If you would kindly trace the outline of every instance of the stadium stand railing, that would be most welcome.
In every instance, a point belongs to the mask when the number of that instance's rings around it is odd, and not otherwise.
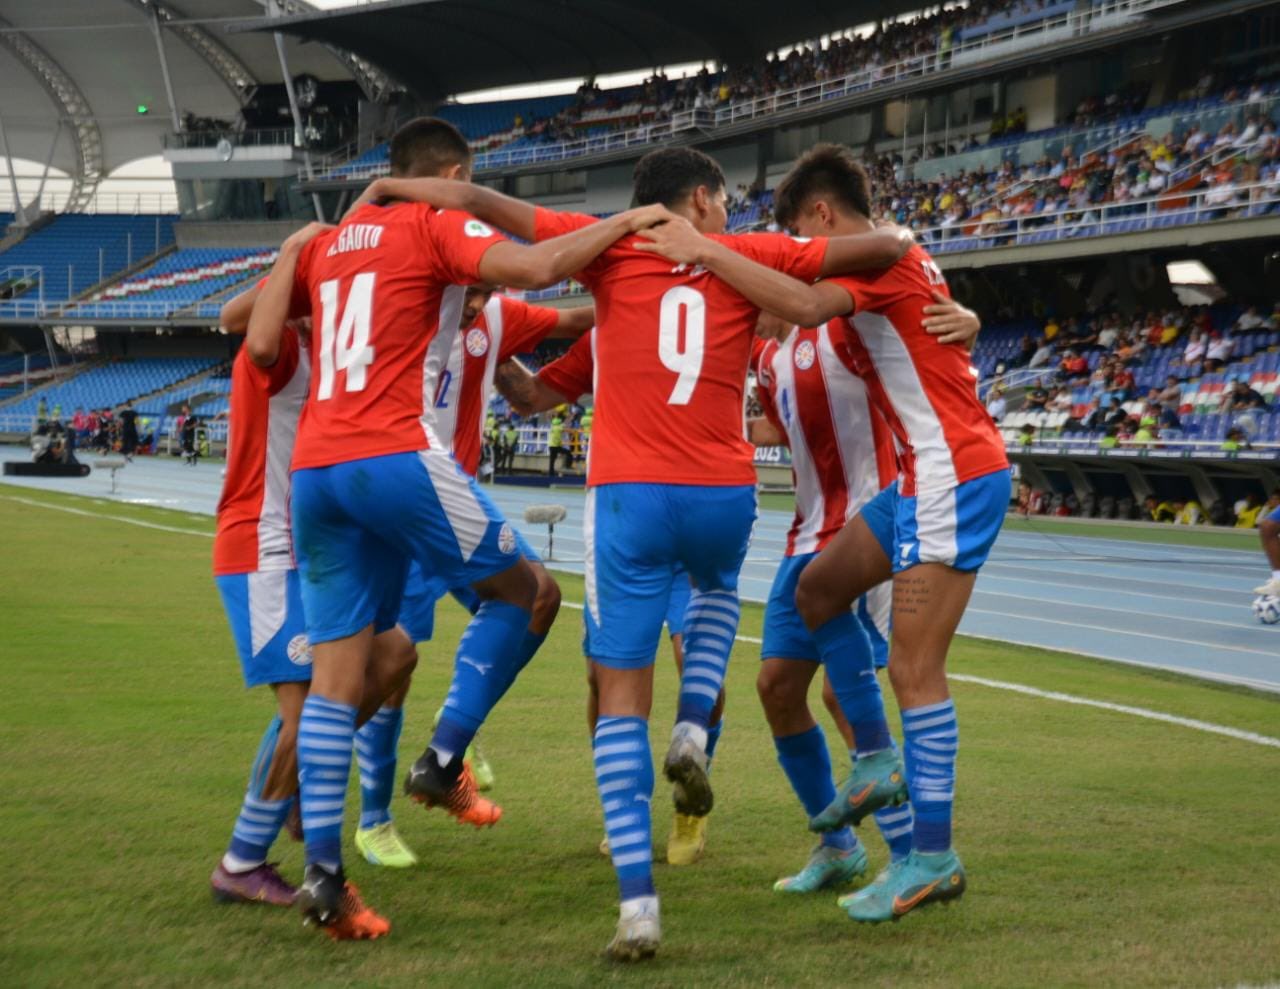
[[[710,131],[773,115],[818,106],[829,101],[959,67],[997,59],[1015,51],[1027,50],[1122,26],[1149,11],[1182,3],[1187,0],[1097,0],[1091,5],[1078,8],[1073,4],[1059,3],[1033,11],[1028,18],[1012,17],[1007,25],[988,30],[944,49],[887,64],[867,66],[841,77],[780,90],[714,108],[677,111],[668,120],[556,144],[516,143],[475,156],[474,167],[477,172],[542,164],[648,145],[693,130]],[[322,179],[372,178],[388,173],[386,145],[379,145],[351,160],[322,172]]]

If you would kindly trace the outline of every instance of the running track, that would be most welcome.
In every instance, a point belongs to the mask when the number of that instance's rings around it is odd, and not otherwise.
[[[987,566],[982,571],[960,631],[969,635],[1050,648],[1280,692],[1280,627],[1259,626],[1249,611],[1252,589],[1266,574],[1260,552],[1175,546],[1068,535],[1008,531],[1002,534]],[[109,473],[96,469],[88,479],[4,478],[5,483],[212,515],[221,485],[221,465],[213,462],[189,469],[177,461],[143,459],[119,471],[116,495],[110,495]],[[546,527],[525,527],[523,509],[530,504],[560,503],[568,507],[568,518],[556,528],[554,569],[582,573],[582,492],[574,489],[539,490],[498,486],[488,488],[500,507],[540,553],[546,548]],[[744,599],[762,601],[766,599],[791,518],[788,512],[762,510],[740,585]],[[22,459],[24,449],[0,448],[3,459]]]

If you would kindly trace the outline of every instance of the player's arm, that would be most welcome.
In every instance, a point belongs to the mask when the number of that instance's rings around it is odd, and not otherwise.
[[[595,322],[594,306],[584,306],[559,310],[556,325],[547,336],[548,339],[577,339],[590,330]]]
[[[495,372],[495,386],[517,413],[522,417],[550,410],[564,404],[568,399],[527,369],[519,360],[512,358],[499,365]]]
[[[282,337],[292,304],[295,277],[298,260],[306,243],[320,232],[330,228],[327,224],[311,223],[285,240],[274,265],[253,305],[247,328],[245,343],[250,361],[258,367],[271,367],[279,357]]]
[[[818,326],[833,318],[853,312],[853,300],[847,290],[831,282],[820,282],[812,286],[751,260],[719,242],[702,236],[686,219],[679,218],[655,227],[638,231],[641,240],[636,245],[637,249],[659,254],[675,262],[702,266],[726,282],[759,308],[794,324],[805,327]]]
[[[530,246],[518,245],[509,241],[496,242],[486,250],[478,265],[480,281],[528,289],[544,288],[555,284],[584,269],[609,247],[622,237],[676,218],[665,207],[656,204],[633,209],[562,235]]]
[[[535,206],[487,187],[455,180],[429,177],[417,178],[387,178],[375,179],[348,209],[348,214],[368,203],[386,199],[429,204],[438,208],[463,211],[524,240],[533,241],[535,237]]]
[[[252,286],[236,295],[223,304],[220,311],[219,324],[229,334],[242,335],[247,332],[250,316],[255,302],[259,293],[259,283],[255,282]]]
[[[864,234],[829,237],[820,272],[824,276],[845,274],[890,267],[909,251],[914,243],[914,238],[909,229],[895,226],[886,226]]]
[[[747,419],[747,440],[755,447],[783,446],[789,445],[786,434],[765,416]]]
[[[981,328],[981,321],[975,312],[935,290],[933,293],[934,303],[924,307],[925,318],[921,322],[926,332],[938,338],[940,343],[949,344],[963,344],[967,350],[972,351]]]

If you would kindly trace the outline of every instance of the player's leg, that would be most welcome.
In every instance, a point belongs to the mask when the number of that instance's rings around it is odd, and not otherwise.
[[[307,870],[297,901],[307,920],[321,925],[335,939],[378,937],[388,932],[390,925],[364,906],[342,870],[341,826],[359,707],[363,701],[375,634],[392,628],[403,587],[406,561],[397,551],[365,528],[364,506],[351,504],[353,491],[358,498],[379,485],[370,483],[370,474],[378,473],[376,460],[294,472],[291,508],[307,630],[313,653],[312,689],[302,708],[298,736],[298,766]]]
[[[674,815],[667,846],[667,862],[672,865],[689,865],[697,861],[705,851],[709,825],[708,815],[681,814],[677,809]],[[666,615],[666,623],[678,676],[682,677],[684,666],[684,622],[692,589],[687,573],[679,567],[673,577]],[[723,685],[711,714],[707,737],[707,772],[711,771],[715,754],[723,729],[723,714],[725,703],[725,693]]]
[[[296,745],[298,725],[311,674],[296,570],[222,576],[217,581],[227,612],[248,686],[271,684],[276,697],[277,711],[262,737],[229,846],[210,878],[214,897],[223,902],[261,902],[284,906],[293,904],[296,892],[266,859],[295,802],[297,793]]]
[[[653,667],[671,587],[674,537],[664,503],[649,484],[613,484],[589,489],[584,514],[586,606],[585,627],[599,709],[592,736],[595,774],[620,895],[620,913],[616,932],[606,951],[616,960],[635,960],[654,955],[660,940],[659,906],[652,875],[652,834],[651,803],[654,775],[647,728],[653,689]]]
[[[398,486],[412,498],[388,524],[398,523],[415,560],[451,587],[469,585],[481,601],[459,644],[451,686],[428,748],[413,767],[405,783],[406,792],[428,806],[443,806],[451,815],[480,827],[494,824],[502,811],[479,795],[464,756],[481,725],[511,683],[522,659],[522,650],[539,584],[530,564],[520,555],[516,534],[474,479],[464,474],[448,454],[433,449],[396,456],[392,467]]]
[[[720,696],[739,621],[738,576],[746,554],[756,514],[755,490],[753,486],[699,487],[657,485],[676,533],[678,556],[691,577],[692,589],[684,623],[685,658],[675,727],[664,763],[664,774],[672,782],[677,811],[685,814],[706,815],[714,802],[707,770],[707,748],[711,718]]]
[[[810,822],[817,831],[860,823],[865,816],[884,806],[903,802],[907,797],[903,766],[890,734],[879,683],[875,675],[875,656],[871,641],[853,609],[858,598],[891,575],[887,546],[893,544],[895,493],[892,488],[887,488],[860,511],[806,567],[797,581],[796,606],[815,643],[835,693],[855,736],[856,755],[850,775],[838,788],[836,800]]]
[[[812,556],[784,557],[777,571],[766,607],[761,667],[757,679],[757,689],[774,742],[778,763],[809,818],[819,813],[834,801],[836,793],[825,733],[813,717],[808,702],[809,688],[821,658],[795,607],[796,582]],[[850,827],[828,830],[803,866],[796,874],[778,880],[774,885],[776,892],[805,893],[842,884],[866,871],[867,856]]]
[[[1270,579],[1253,590],[1257,595],[1280,596],[1280,508],[1276,508],[1259,523],[1259,537],[1271,570]]]
[[[907,772],[914,815],[912,851],[908,858],[851,899],[846,908],[852,919],[873,922],[896,918],[917,907],[959,898],[965,890],[965,872],[950,843],[958,735],[956,716],[945,673],[947,651],[970,598],[978,569],[986,558],[1002,524],[1010,493],[1009,471],[1000,471],[946,490],[900,499],[897,512],[898,569],[893,582],[893,632],[889,664],[890,676],[902,715]]]

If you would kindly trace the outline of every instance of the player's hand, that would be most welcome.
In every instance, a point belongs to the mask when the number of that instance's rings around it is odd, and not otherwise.
[[[981,328],[981,323],[976,313],[935,290],[932,294],[935,302],[924,307],[922,325],[926,332],[938,338],[940,343],[969,345],[977,336]]]
[[[698,264],[709,242],[685,217],[674,217],[661,225],[638,231],[638,237],[643,238],[634,245],[639,250],[658,254],[677,263]]]
[[[678,218],[662,204],[651,204],[645,206],[633,208],[625,212],[623,216],[628,222],[630,232],[635,233]]]
[[[334,225],[313,221],[289,236],[284,242],[281,248],[282,252],[298,250],[317,235],[325,231],[334,229]]]
[[[875,221],[875,225],[878,230],[891,232],[897,235],[899,242],[899,257],[905,255],[916,242],[913,231],[908,227],[902,226],[893,221],[883,218]]]
[[[758,317],[756,328],[756,335],[762,339],[772,339],[783,340],[791,332],[792,324],[775,315],[761,311]]]

